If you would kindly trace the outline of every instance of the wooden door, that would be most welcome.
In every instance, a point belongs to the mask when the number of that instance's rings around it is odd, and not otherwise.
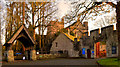
[[[87,49],[87,58],[91,58],[91,50],[89,49]]]
[[[96,58],[99,58],[99,56],[100,50],[99,52],[100,48],[99,50],[100,46],[100,42],[97,42],[96,45]]]

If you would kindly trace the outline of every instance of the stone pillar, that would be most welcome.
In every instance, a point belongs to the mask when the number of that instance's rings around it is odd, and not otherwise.
[[[13,50],[8,50],[7,55],[7,61],[10,62],[14,61],[14,54]]]
[[[36,50],[31,50],[30,55],[30,59],[32,60],[36,60]]]
[[[96,58],[96,44],[94,44],[94,58]]]
[[[25,59],[28,60],[28,51],[25,51]]]

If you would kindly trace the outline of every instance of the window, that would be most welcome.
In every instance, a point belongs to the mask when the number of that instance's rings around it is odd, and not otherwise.
[[[61,50],[57,52],[60,54],[63,54],[63,51]]]
[[[57,48],[57,44],[59,43],[55,42]]]
[[[112,46],[112,54],[116,54],[116,46]]]
[[[64,54],[67,54],[68,56],[68,50],[64,50]]]

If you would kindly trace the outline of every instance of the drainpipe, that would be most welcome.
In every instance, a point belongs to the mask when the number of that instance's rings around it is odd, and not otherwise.
[[[77,38],[74,38],[74,43],[77,44]]]
[[[76,51],[80,50],[79,49],[77,42],[77,38],[74,38],[74,50]]]

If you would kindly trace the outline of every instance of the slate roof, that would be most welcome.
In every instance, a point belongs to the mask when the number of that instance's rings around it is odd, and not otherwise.
[[[29,38],[34,45],[35,43],[34,39],[30,36],[30,35],[27,28],[26,29],[25,25],[21,25],[14,33],[7,41],[5,45],[6,47],[6,44],[12,44],[19,35],[21,32],[23,33],[26,33]],[[23,29],[25,31],[23,32],[22,31]]]
[[[74,41],[74,38],[77,38],[73,36],[66,33],[62,33],[65,34],[70,40]],[[77,41],[80,41],[78,38]]]

